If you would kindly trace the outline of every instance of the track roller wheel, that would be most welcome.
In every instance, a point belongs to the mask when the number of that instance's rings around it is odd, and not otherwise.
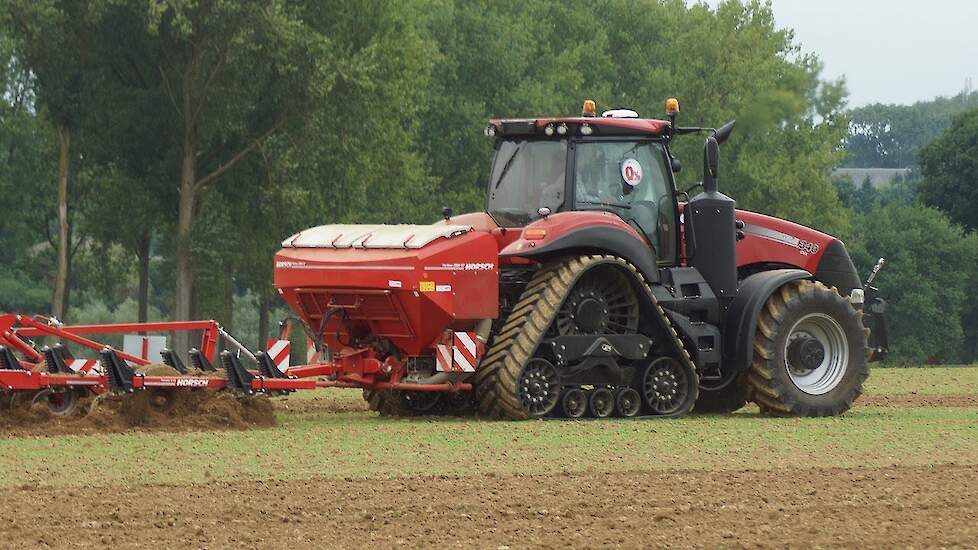
[[[564,392],[561,401],[563,415],[568,418],[581,418],[587,413],[588,407],[588,400],[587,396],[583,390],[577,388],[573,388]]]
[[[867,360],[869,351],[867,343],[868,331],[862,324],[861,313],[853,308],[850,302],[835,290],[815,281],[803,280],[786,284],[772,294],[765,305],[758,320],[753,346],[754,354],[748,377],[752,400],[758,404],[763,412],[772,414],[814,417],[836,415],[847,411],[862,392],[862,386],[869,374]]]
[[[524,410],[534,417],[541,417],[545,416],[554,410],[558,404],[560,395],[559,376],[555,366],[544,358],[534,358],[523,368],[517,382],[517,391],[519,399]]]
[[[616,408],[618,413],[623,417],[634,417],[640,412],[642,405],[641,397],[638,391],[633,388],[626,388],[619,391],[616,398]]]
[[[698,394],[698,385],[696,375],[678,361],[670,357],[660,357],[651,363],[645,373],[642,386],[644,401],[654,414],[665,416],[677,416],[689,412],[695,404]]]
[[[605,418],[611,416],[615,409],[615,397],[611,390],[604,388],[596,388],[591,393],[589,400],[590,409],[593,415],[597,418]]]

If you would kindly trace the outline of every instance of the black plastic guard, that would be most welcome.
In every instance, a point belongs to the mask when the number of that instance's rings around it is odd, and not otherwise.
[[[135,376],[134,370],[118,356],[112,348],[106,347],[101,350],[99,354],[101,358],[101,364],[106,375],[110,391],[115,392],[123,392],[128,393],[133,391],[133,380]]]
[[[248,395],[255,394],[251,387],[251,383],[254,377],[249,371],[242,366],[237,356],[229,351],[221,351],[220,358],[226,374],[227,387],[237,393],[242,393]]]
[[[191,364],[199,371],[212,372],[217,370],[202,352],[196,348],[192,348],[188,353]]]
[[[0,370],[22,370],[21,364],[17,359],[14,353],[10,349],[5,346],[0,346]]]
[[[61,353],[59,353],[56,349],[49,347],[44,347],[42,350],[45,360],[48,372],[52,374],[69,374],[71,371],[67,366]]]
[[[286,379],[289,376],[280,370],[269,355],[262,351],[258,351],[255,355],[257,362],[259,372],[263,377],[268,378]]]
[[[182,375],[186,374],[189,372],[185,365],[179,356],[172,350],[165,348],[160,352],[164,364],[171,367]]]

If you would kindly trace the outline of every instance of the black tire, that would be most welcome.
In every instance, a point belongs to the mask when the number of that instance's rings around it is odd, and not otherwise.
[[[619,391],[616,397],[616,409],[619,415],[626,418],[636,416],[641,411],[642,405],[642,400],[638,391],[633,388],[626,388]]]
[[[439,392],[406,391],[398,390],[389,390],[381,392],[379,410],[381,416],[402,417],[433,415],[440,412],[439,404],[442,396]]]
[[[588,399],[586,393],[582,390],[578,388],[572,388],[565,391],[561,399],[563,416],[574,419],[584,417],[588,409]]]
[[[834,289],[816,281],[803,280],[785,284],[770,297],[760,315],[754,341],[754,357],[747,377],[752,400],[758,404],[762,412],[775,415],[815,417],[837,415],[847,411],[862,392],[864,382],[868,376],[868,331],[863,325],[860,312]],[[813,349],[804,347],[814,341]]]
[[[741,377],[718,390],[700,388],[699,397],[693,410],[693,414],[722,414],[729,413],[739,410],[747,404],[749,391],[748,385],[745,378]]]
[[[364,389],[362,392],[362,397],[368,404],[369,410],[376,412],[379,412],[383,407],[383,392],[375,390]]]
[[[589,400],[589,407],[593,416],[597,418],[605,418],[611,416],[615,409],[615,397],[611,390],[604,388],[596,388],[591,393]]]

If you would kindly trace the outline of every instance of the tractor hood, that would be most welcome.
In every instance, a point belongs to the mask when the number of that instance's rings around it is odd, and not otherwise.
[[[433,225],[325,225],[303,231],[286,239],[275,257],[274,283],[282,297],[314,333],[321,333],[331,346],[346,346],[349,338],[330,342],[339,327],[352,328],[356,334],[387,338],[410,355],[420,353],[447,329],[463,329],[482,319],[498,316],[498,243],[490,232],[474,230],[470,225],[437,224]]]

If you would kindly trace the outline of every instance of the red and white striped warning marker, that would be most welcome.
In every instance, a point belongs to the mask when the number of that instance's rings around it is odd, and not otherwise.
[[[286,372],[290,367],[290,357],[291,345],[289,340],[270,339],[267,343],[267,353],[271,358],[281,372]]]
[[[98,372],[100,366],[98,360],[86,359],[71,359],[66,362],[67,366],[72,370],[76,372],[81,372],[88,373],[94,371]]]
[[[436,345],[436,370],[442,372],[474,372],[482,356],[485,352],[485,345],[474,332],[454,332],[452,340],[452,346],[441,344]]]
[[[320,353],[316,348],[315,344],[312,339],[307,337],[307,364],[317,364],[321,362],[320,357]]]

